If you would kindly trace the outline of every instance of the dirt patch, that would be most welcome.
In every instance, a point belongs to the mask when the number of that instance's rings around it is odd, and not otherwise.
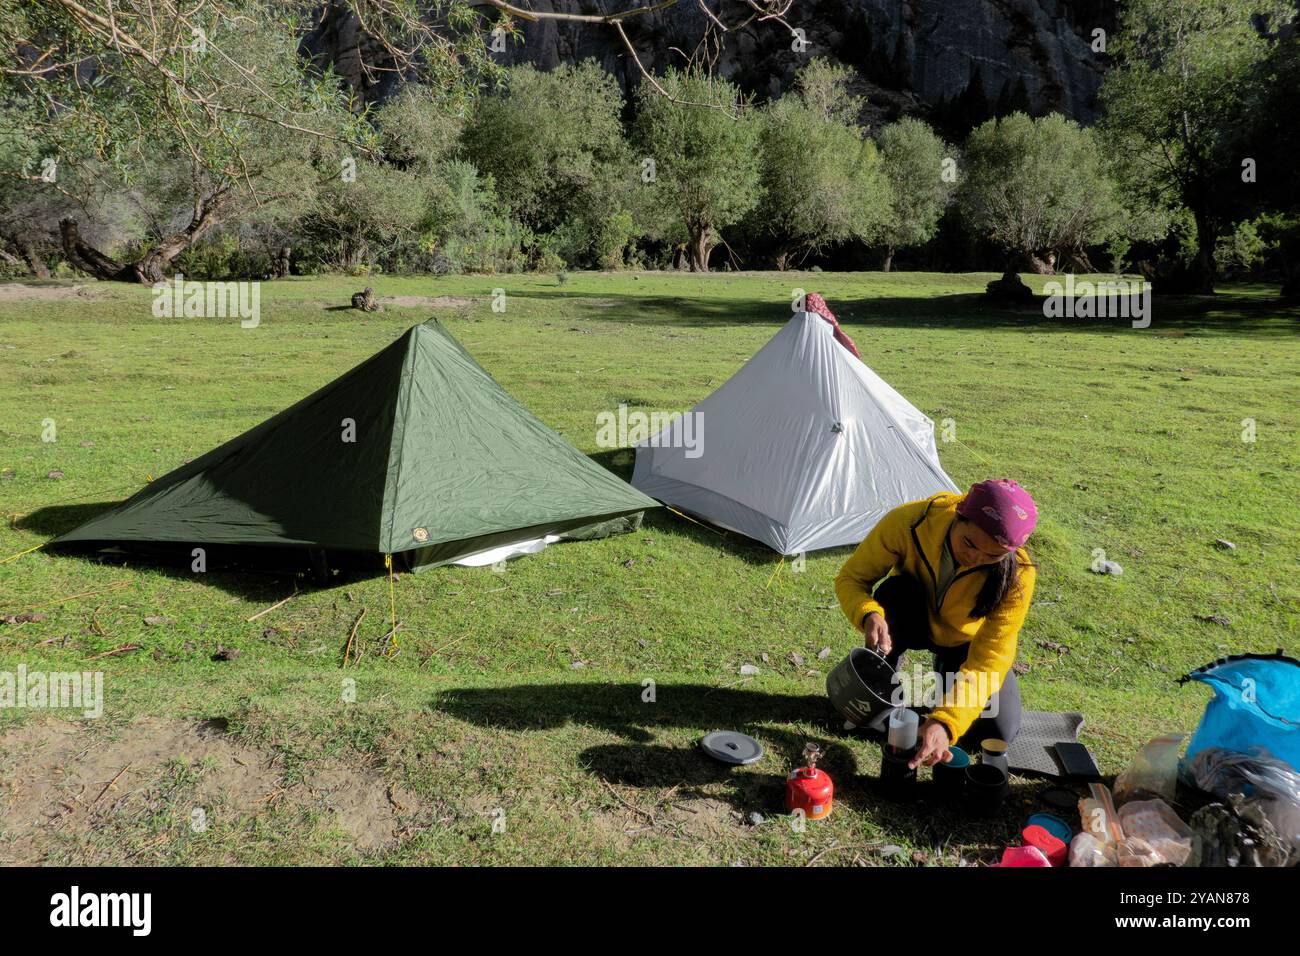
[[[0,302],[23,301],[46,301],[95,299],[102,296],[103,290],[85,285],[64,286],[58,285],[30,285],[19,283],[0,283]]]
[[[375,770],[321,760],[288,780],[280,756],[248,745],[226,732],[223,721],[143,720],[122,727],[102,729],[58,722],[24,725],[0,737],[0,863],[39,863],[43,848],[53,837],[86,836],[101,828],[128,832],[148,829],[149,822],[167,810],[182,828],[199,809],[203,819],[242,821],[285,809],[316,814],[324,827],[341,829],[353,849],[367,853],[393,844],[404,818],[421,809],[418,797],[389,783]]]
[[[380,302],[385,305],[408,308],[428,307],[439,308],[453,308],[460,309],[473,307],[475,300],[471,298],[450,296],[425,297],[417,296],[388,296],[379,298]]]

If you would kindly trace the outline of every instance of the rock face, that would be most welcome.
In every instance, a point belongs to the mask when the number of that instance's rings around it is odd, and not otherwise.
[[[730,34],[716,65],[717,72],[761,98],[777,95],[790,87],[796,71],[812,57],[825,56],[852,66],[861,75],[858,92],[867,96],[875,118],[891,119],[902,113],[934,113],[939,121],[959,103],[967,125],[993,112],[1019,108],[1038,114],[1055,111],[1085,123],[1097,115],[1096,95],[1103,70],[1102,55],[1093,51],[1094,29],[1113,32],[1114,0],[795,0],[785,19],[803,33],[804,49],[777,21],[754,23]],[[640,75],[614,30],[600,25],[545,20],[523,24],[523,43],[512,43],[494,57],[504,64],[531,63],[543,69],[588,58],[597,60],[627,88],[637,85]],[[673,7],[623,21],[643,64],[654,72],[685,62],[676,50],[693,51],[709,22],[696,0],[680,0]],[[327,16],[307,44],[335,61],[337,70],[360,88],[365,85],[356,67],[358,44],[366,42],[353,25]],[[533,0],[532,10],[585,13],[630,8],[634,1],[595,5],[588,0]],[[728,0],[707,0],[725,24],[740,22],[748,8]]]

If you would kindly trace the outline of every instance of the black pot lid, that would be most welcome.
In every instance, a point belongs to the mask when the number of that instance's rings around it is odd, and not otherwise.
[[[731,731],[715,731],[705,736],[700,742],[701,747],[710,757],[725,763],[735,765],[747,765],[759,761],[764,755],[764,750],[761,744],[753,738],[742,733]]]

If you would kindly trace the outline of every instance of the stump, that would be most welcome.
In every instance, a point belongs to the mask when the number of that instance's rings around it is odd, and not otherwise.
[[[1032,303],[1035,299],[1033,292],[1019,277],[1017,272],[1009,270],[1000,278],[987,284],[986,293],[989,298],[999,301],[1004,301],[1016,303]]]
[[[379,311],[380,307],[373,294],[373,289],[368,287],[364,291],[353,294],[351,299],[352,307],[364,312],[372,312]]]

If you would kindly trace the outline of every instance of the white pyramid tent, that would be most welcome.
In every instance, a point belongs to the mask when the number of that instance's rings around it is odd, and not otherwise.
[[[859,543],[886,512],[902,503],[957,488],[939,463],[932,422],[835,339],[833,327],[816,313],[800,312],[732,377],[692,409],[693,441],[681,442],[682,425],[667,428],[637,446],[632,486],[666,504],[760,541],[784,555]]]

